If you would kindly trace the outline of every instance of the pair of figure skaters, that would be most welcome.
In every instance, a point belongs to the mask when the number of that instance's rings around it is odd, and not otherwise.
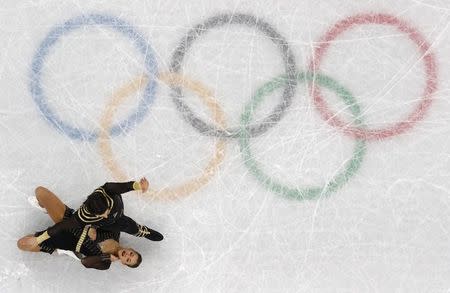
[[[64,204],[54,193],[43,187],[36,188],[35,193],[37,204],[47,212],[55,224],[46,230],[38,232],[33,235],[28,235],[18,240],[17,244],[19,249],[32,252],[45,252],[51,254],[56,251],[67,254],[67,251],[72,251],[79,258],[85,267],[105,270],[109,268],[112,262],[119,260],[123,264],[133,268],[138,267],[142,260],[142,256],[134,249],[121,247],[118,242],[121,231],[139,237],[144,237],[153,241],[163,241],[163,235],[143,225],[138,224],[132,219],[124,214],[124,207],[121,194],[135,190],[146,192],[148,188],[148,182],[145,177],[137,181],[118,183],[106,183],[92,192],[76,212]]]

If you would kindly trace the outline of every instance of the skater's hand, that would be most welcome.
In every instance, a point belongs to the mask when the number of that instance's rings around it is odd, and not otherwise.
[[[119,258],[112,254],[111,253],[110,258],[111,262],[113,262],[119,260]]]
[[[148,190],[149,184],[148,180],[144,177],[142,179],[141,178],[139,182],[140,184],[142,193],[144,193]]]
[[[90,227],[88,231],[88,235],[91,240],[95,241],[97,236],[96,229],[94,227]]]

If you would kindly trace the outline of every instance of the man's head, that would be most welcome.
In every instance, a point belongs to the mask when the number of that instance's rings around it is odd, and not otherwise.
[[[130,248],[122,248],[124,249],[119,249],[118,254],[118,256],[122,264],[126,265],[132,268],[135,268],[139,266],[142,261],[142,257],[139,253],[134,250]]]
[[[105,196],[99,194],[94,192],[95,193],[90,194],[87,199],[84,203],[85,206],[89,212],[98,216],[101,216],[105,218],[108,217],[110,210],[111,210],[105,197]]]

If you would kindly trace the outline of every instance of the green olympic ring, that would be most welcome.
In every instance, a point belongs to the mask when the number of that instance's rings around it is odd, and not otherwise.
[[[286,75],[282,75],[266,83],[256,91],[251,100],[245,107],[240,119],[241,123],[240,127],[241,129],[239,141],[241,151],[245,164],[253,175],[268,189],[285,197],[299,200],[312,199],[322,196],[326,196],[342,187],[356,172],[360,167],[364,156],[366,152],[366,142],[362,139],[357,139],[351,159],[345,165],[340,172],[322,187],[290,187],[283,184],[265,174],[251,153],[249,143],[250,135],[247,130],[251,119],[256,108],[263,101],[263,97],[266,96],[284,85],[289,81]],[[333,91],[346,102],[345,103],[350,109],[354,118],[354,123],[356,127],[364,128],[361,118],[361,110],[355,99],[348,90],[329,77],[321,74],[305,73],[300,72],[295,76],[299,82],[312,82],[316,83],[320,86],[325,87]]]

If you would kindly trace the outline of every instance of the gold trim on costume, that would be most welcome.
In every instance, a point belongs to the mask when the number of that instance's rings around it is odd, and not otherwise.
[[[85,226],[81,235],[77,243],[75,251],[78,252],[80,252],[81,247],[87,235],[88,231],[90,227],[88,224],[87,226]]]
[[[102,220],[102,217],[89,215],[90,214],[84,206],[83,206],[78,209],[77,213],[79,217],[83,222],[88,223],[98,222],[98,221]]]
[[[136,181],[133,183],[133,189],[136,190],[142,190],[142,188],[140,182]]]

